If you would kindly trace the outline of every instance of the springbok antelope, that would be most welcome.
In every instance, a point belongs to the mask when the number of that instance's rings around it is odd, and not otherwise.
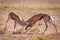
[[[25,34],[28,30],[30,30],[33,25],[38,21],[42,19],[43,19],[46,27],[43,33],[43,35],[46,30],[47,30],[48,26],[47,22],[49,22],[55,27],[56,31],[57,34],[57,29],[55,24],[53,22],[53,18],[47,14],[38,14],[31,17],[31,18],[26,21],[26,26],[25,24],[24,29],[26,30]],[[30,27],[29,28],[29,29],[26,28]]]
[[[5,25],[4,32],[5,32],[7,24],[7,21],[8,23],[9,19],[13,19],[15,22],[14,26],[14,30],[15,30],[16,24],[17,23],[22,26],[26,24],[22,21],[24,21],[23,18],[22,19],[21,16],[19,20],[19,16],[18,17],[15,13],[11,12],[10,12],[8,16],[8,20],[7,20]],[[14,34],[14,31],[13,32]]]

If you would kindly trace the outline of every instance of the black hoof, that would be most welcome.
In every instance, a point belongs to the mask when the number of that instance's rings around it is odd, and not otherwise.
[[[44,36],[44,33],[40,33],[43,34]]]
[[[16,32],[13,32],[13,34],[16,34]]]
[[[4,34],[4,32],[2,31],[0,31],[0,34]]]
[[[21,32],[13,32],[13,34],[21,34]]]

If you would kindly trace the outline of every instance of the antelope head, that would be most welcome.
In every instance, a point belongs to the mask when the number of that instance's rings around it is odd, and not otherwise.
[[[26,31],[28,27],[31,27],[31,22],[26,22],[25,26],[24,24],[24,28]]]

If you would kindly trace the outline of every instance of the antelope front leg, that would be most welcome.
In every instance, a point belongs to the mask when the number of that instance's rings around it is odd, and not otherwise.
[[[30,26],[29,29],[28,29],[23,33],[27,33],[31,28]]]
[[[21,28],[19,33],[23,33],[23,28],[25,27],[23,27]]]
[[[15,20],[14,26],[13,35],[15,32],[14,33],[16,26],[16,22]]]
[[[4,32],[6,31],[6,27],[8,22],[9,21],[10,17],[8,17],[8,20],[7,20],[5,25]]]

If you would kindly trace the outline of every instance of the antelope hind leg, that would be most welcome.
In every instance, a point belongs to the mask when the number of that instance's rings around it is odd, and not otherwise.
[[[56,33],[57,35],[58,32],[55,24],[51,21],[49,22],[55,27]]]

